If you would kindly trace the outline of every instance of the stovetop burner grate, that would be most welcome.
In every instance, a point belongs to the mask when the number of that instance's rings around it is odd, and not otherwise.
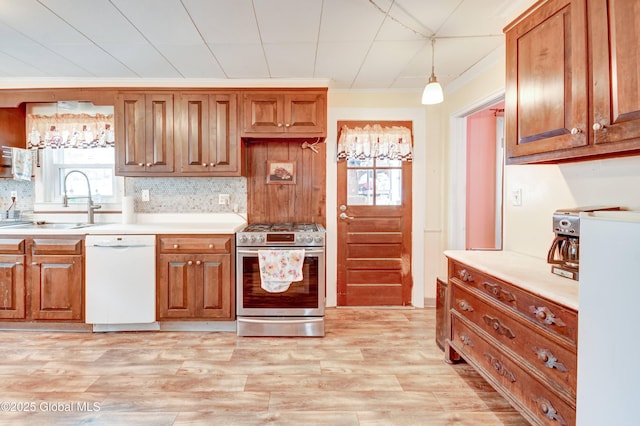
[[[266,223],[253,223],[255,224],[250,224],[241,231],[244,232],[316,232],[319,230],[317,225],[312,223],[276,223],[272,224]]]

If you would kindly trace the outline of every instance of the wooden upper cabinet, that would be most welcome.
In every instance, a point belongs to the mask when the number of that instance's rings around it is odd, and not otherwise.
[[[593,81],[592,86],[592,130],[594,144],[600,149],[616,151],[640,148],[640,49],[640,9],[637,2],[625,0],[589,0],[589,18]]]
[[[180,93],[176,99],[176,153],[179,170],[178,174],[185,176],[191,175],[200,176],[241,176],[243,172],[242,145],[238,131],[238,105],[236,93]]]
[[[548,0],[539,2],[506,28],[506,100],[505,104],[507,164],[554,162],[612,156],[640,150],[640,70],[637,47],[640,43],[640,32],[636,24],[640,18],[640,11],[633,2],[622,0],[589,0],[588,8],[586,0]]]
[[[294,137],[326,137],[327,122],[326,90],[303,90],[299,91],[277,91],[245,92],[243,99],[243,120],[242,137],[250,137],[281,138]]]
[[[553,0],[545,3],[524,19],[506,31],[506,90],[505,109],[507,148],[507,163],[515,163],[516,158],[552,153],[587,145],[587,92],[586,21],[584,0]]]
[[[173,139],[173,94],[124,93],[119,95],[116,100],[115,114],[116,130],[116,174],[127,176],[147,176],[151,174],[164,174],[173,172],[174,168]]]

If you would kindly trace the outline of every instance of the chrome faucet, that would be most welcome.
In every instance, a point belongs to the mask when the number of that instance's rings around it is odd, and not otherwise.
[[[87,198],[87,205],[88,223],[93,225],[94,221],[94,210],[102,208],[102,206],[98,204],[94,205],[91,196],[91,191],[90,182],[88,176],[84,172],[77,170],[72,170],[65,175],[63,186],[63,206],[68,208],[68,199],[74,199]],[[67,178],[73,173],[78,173],[82,175],[85,179],[87,184],[88,196],[67,196]]]

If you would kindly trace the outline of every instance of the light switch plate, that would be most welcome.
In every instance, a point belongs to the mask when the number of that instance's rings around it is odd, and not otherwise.
[[[512,190],[511,197],[512,205],[515,206],[521,206],[522,204],[522,190],[520,189],[514,189],[516,190]]]
[[[142,201],[147,202],[145,201],[150,201],[150,191],[147,189],[145,189],[141,191],[141,197]]]

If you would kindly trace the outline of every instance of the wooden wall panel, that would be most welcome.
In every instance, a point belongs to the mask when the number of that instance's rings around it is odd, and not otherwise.
[[[318,143],[315,147],[318,152],[314,152],[310,149],[302,149],[303,140],[275,141],[252,141],[247,144],[249,172],[247,181],[248,203],[248,223],[304,222],[317,223],[326,226],[326,213],[325,209],[326,193],[326,149],[324,143]],[[295,161],[296,184],[289,184],[267,183],[267,161]],[[310,144],[316,140],[308,140]]]

